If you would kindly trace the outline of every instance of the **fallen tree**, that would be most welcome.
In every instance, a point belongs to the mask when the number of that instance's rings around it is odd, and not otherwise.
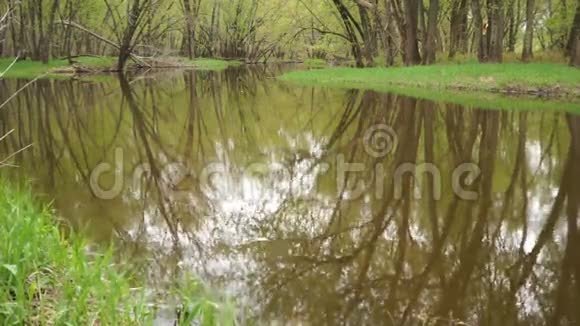
[[[81,25],[74,22],[68,21],[59,21],[56,23],[75,28],[90,35],[103,42],[115,48],[121,52],[121,46],[110,40],[100,35],[95,32],[88,29]],[[151,67],[148,63],[132,52],[129,53],[130,58],[138,64],[142,66]]]

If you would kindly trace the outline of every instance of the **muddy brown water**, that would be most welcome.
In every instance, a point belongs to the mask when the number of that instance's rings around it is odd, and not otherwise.
[[[0,154],[4,157],[29,144],[35,145],[14,158],[18,168],[3,168],[2,173],[31,183],[36,194],[51,202],[57,213],[96,243],[117,242],[119,257],[144,273],[153,286],[164,286],[180,273],[194,272],[213,288],[234,298],[253,318],[266,324],[311,325],[338,324],[448,325],[461,322],[471,325],[538,325],[580,321],[580,236],[578,229],[580,193],[580,116],[558,111],[493,111],[369,91],[298,87],[274,80],[287,67],[232,68],[223,72],[174,72],[165,76],[110,77],[99,80],[38,80],[0,112],[2,131],[16,130],[0,144]],[[26,82],[19,80],[0,80],[0,100]]]

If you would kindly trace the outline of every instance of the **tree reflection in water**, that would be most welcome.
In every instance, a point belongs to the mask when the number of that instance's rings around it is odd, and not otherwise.
[[[215,286],[233,294],[261,320],[287,322],[412,325],[419,324],[523,325],[570,324],[580,321],[580,236],[578,229],[580,190],[580,117],[558,112],[517,112],[482,110],[368,91],[345,91],[294,87],[271,80],[282,68],[261,66],[253,69],[231,69],[221,73],[186,72],[161,78],[119,76],[109,82],[55,81],[41,80],[21,93],[1,114],[3,132],[16,127],[16,136],[0,143],[3,154],[33,142],[35,146],[17,157],[19,168],[6,172],[17,178],[32,178],[36,188],[52,200],[59,213],[98,242],[118,241],[120,259],[129,259],[138,270],[149,275],[152,286],[165,286],[177,272],[194,271]],[[98,199],[89,185],[92,170],[101,162],[114,162],[115,150],[122,148],[124,191],[111,201]],[[435,200],[435,178],[415,179],[409,176],[402,179],[402,195],[396,197],[392,174],[403,163],[433,163],[442,171],[442,199]],[[367,130],[376,125],[390,125],[398,135],[398,147],[389,155],[378,158],[367,155],[362,140]],[[476,162],[482,174],[468,187],[479,195],[476,201],[461,200],[453,191],[451,181],[453,169],[464,162]],[[361,172],[346,174],[347,183],[336,182],[338,157],[370,167]],[[284,165],[290,173],[249,175],[243,169],[255,163],[268,166]],[[223,169],[212,180],[212,188],[201,182],[203,168],[216,163]],[[359,199],[346,200],[351,189],[362,183],[370,186]],[[0,80],[1,95],[19,87],[24,81]],[[102,185],[112,185],[114,175],[103,175]],[[384,175],[374,174],[377,164],[383,167]]]

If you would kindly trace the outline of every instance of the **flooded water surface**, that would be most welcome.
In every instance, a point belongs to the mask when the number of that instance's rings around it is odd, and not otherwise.
[[[178,274],[193,272],[218,291],[228,294],[258,323],[287,325],[366,324],[420,325],[465,323],[471,325],[536,325],[580,322],[580,234],[578,230],[580,194],[580,117],[566,112],[486,110],[370,91],[298,87],[274,80],[281,73],[276,67],[237,68],[220,72],[179,72],[164,76],[113,77],[99,81],[67,80],[38,80],[0,112],[2,133],[15,129],[0,145],[2,158],[30,144],[34,145],[15,157],[15,166],[2,172],[31,183],[35,192],[52,205],[58,214],[97,244],[117,243],[119,258],[148,277],[152,286],[165,286]],[[18,80],[0,81],[0,101],[27,82]]]

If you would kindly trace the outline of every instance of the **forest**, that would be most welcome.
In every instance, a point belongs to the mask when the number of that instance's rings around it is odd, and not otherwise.
[[[502,62],[506,57],[524,62],[533,61],[536,53],[540,59],[568,60],[570,64],[580,67],[580,2],[572,0],[294,0],[2,0],[0,7],[0,56],[26,58],[46,63],[55,58],[74,58],[80,56],[116,56],[121,69],[129,59],[139,65],[147,64],[147,59],[171,56],[217,58],[244,61],[250,63],[280,61],[298,61],[306,59],[322,59],[340,64],[345,62],[360,67],[431,64],[444,60],[472,57],[481,62]]]

